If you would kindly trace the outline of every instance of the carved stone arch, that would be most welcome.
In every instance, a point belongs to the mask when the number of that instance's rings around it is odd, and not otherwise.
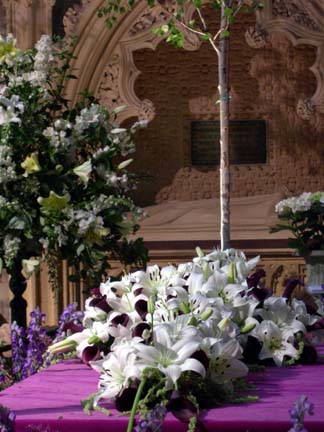
[[[97,0],[87,4],[84,9],[83,5],[75,14],[68,10],[67,17],[73,16],[73,25],[65,20],[66,26],[66,33],[73,32],[79,34],[79,39],[75,49],[76,60],[73,65],[79,80],[70,82],[66,88],[67,96],[72,102],[76,101],[81,90],[87,88],[91,91],[110,109],[125,105],[125,109],[118,114],[118,123],[130,117],[136,117],[150,121],[154,118],[155,112],[153,103],[146,99],[141,101],[134,92],[135,81],[141,72],[135,66],[133,56],[134,51],[144,48],[155,50],[162,39],[157,37],[152,33],[152,29],[166,22],[169,18],[168,12],[158,6],[152,8],[148,7],[146,1],[139,2],[134,8],[125,15],[121,15],[112,29],[107,29],[104,20],[97,17],[97,10],[103,4],[103,0]],[[200,45],[199,39],[188,33],[185,40],[185,49],[190,50],[197,50]],[[78,20],[75,15],[79,14]]]
[[[294,46],[304,44],[312,46],[316,48],[316,59],[313,65],[309,68],[315,76],[317,84],[314,95],[309,95],[307,99],[300,99],[297,104],[297,113],[304,119],[310,119],[314,110],[324,114],[324,8],[322,0],[314,0],[311,2],[307,0],[268,0],[263,11],[258,13],[257,22],[258,29],[265,33],[282,32],[287,36]]]

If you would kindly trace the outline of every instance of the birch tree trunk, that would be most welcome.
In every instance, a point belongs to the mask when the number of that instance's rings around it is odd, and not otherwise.
[[[220,231],[221,245],[222,250],[226,249],[230,247],[230,170],[229,147],[229,37],[223,34],[222,34],[220,39],[218,65],[219,85],[218,89],[220,97],[220,199],[221,221]],[[226,23],[225,6],[223,1],[222,3],[221,14],[221,27],[225,29]]]

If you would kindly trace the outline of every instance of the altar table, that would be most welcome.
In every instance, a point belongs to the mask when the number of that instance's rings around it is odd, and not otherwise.
[[[69,360],[53,366],[16,384],[0,393],[0,404],[8,407],[16,413],[15,432],[25,432],[28,425],[47,427],[52,432],[126,432],[128,417],[119,415],[112,405],[107,405],[111,412],[111,417],[96,412],[89,416],[84,413],[80,405],[80,400],[85,398],[90,394],[96,391],[98,377],[97,373],[77,360]],[[234,405],[229,405],[203,412],[201,418],[209,432],[287,432],[291,426],[288,410],[301,395],[305,395],[314,403],[315,414],[306,418],[305,425],[309,432],[324,432],[324,363],[313,366],[296,366],[284,368],[268,368],[263,372],[251,373],[247,379],[258,387],[255,391],[250,390],[249,394],[256,395],[260,398],[257,402]],[[172,414],[168,414],[163,430],[169,432],[182,432],[186,430],[186,426],[174,418]]]

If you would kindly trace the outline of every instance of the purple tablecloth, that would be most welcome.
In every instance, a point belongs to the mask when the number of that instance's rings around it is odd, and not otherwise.
[[[89,416],[84,413],[80,405],[80,401],[96,390],[98,374],[76,360],[70,360],[63,363],[55,365],[11,387],[0,393],[0,403],[15,411],[16,415],[15,432],[25,432],[28,425],[36,425],[49,426],[53,432],[125,432],[128,418],[117,414],[116,410],[108,406],[112,415],[108,417],[101,413],[96,412]],[[314,366],[297,366],[286,368],[268,368],[265,372],[251,373],[248,380],[256,385],[258,389],[248,393],[260,396],[259,402],[236,405],[229,405],[202,413],[202,419],[209,432],[287,432],[291,425],[289,418],[288,410],[297,399],[303,394],[308,396],[315,406],[315,415],[306,418],[305,425],[310,432],[324,432],[324,363]],[[186,430],[186,426],[182,424],[169,413],[165,424],[164,431],[171,432],[181,432]]]

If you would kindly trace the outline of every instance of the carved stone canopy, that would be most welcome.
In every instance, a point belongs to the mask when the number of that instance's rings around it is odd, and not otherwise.
[[[302,44],[316,47],[317,51],[316,61],[310,69],[316,77],[317,87],[315,93],[306,97],[302,97],[298,102],[296,108],[297,113],[303,120],[311,120],[315,110],[324,114],[324,4],[323,0],[267,0],[262,12],[258,13],[257,20],[257,24],[258,32],[266,33],[281,32],[285,33],[294,45]]]
[[[77,59],[73,66],[77,71],[79,78],[76,82],[70,82],[67,88],[67,95],[72,101],[76,100],[79,93],[83,88],[87,88],[95,94],[110,110],[120,106],[125,106],[125,109],[118,114],[118,123],[130,117],[136,117],[150,121],[154,118],[155,112],[153,103],[149,100],[140,100],[135,93],[134,86],[136,79],[140,73],[134,63],[133,52],[139,49],[148,48],[155,50],[162,39],[155,36],[152,30],[167,21],[171,16],[158,5],[149,8],[146,1],[139,1],[135,7],[124,16],[120,16],[112,29],[108,30],[105,25],[105,20],[97,18],[97,10],[104,2],[100,0],[83,0],[81,5],[76,5],[68,10],[64,18],[65,34],[71,34],[76,33],[80,35],[76,50]],[[200,42],[198,38],[188,33],[185,39],[185,50],[195,50],[199,48]]]
[[[162,9],[159,5],[149,8],[146,1],[139,1],[133,9],[123,16],[119,17],[113,29],[109,30],[105,27],[104,19],[98,19],[96,11],[104,4],[103,0],[82,0],[67,11],[64,18],[65,34],[75,33],[80,35],[76,53],[79,57],[74,66],[78,69],[80,79],[74,83],[70,83],[67,91],[71,99],[75,100],[79,91],[86,86],[91,90],[111,109],[124,104],[126,109],[120,113],[118,118],[120,122],[130,117],[138,117],[149,121],[153,119],[155,112],[153,103],[148,100],[140,100],[136,95],[134,89],[135,82],[140,72],[135,66],[133,56],[134,51],[144,48],[155,50],[161,39],[154,36],[151,30],[169,20],[168,10]],[[315,110],[324,114],[324,0],[266,0],[264,9],[257,13],[257,21],[256,28],[247,29],[246,36],[247,43],[254,48],[263,48],[266,42],[268,33],[277,32],[284,32],[294,45],[307,44],[317,48],[317,56],[315,62],[310,69],[316,77],[317,85],[315,94],[307,96],[303,95],[295,109],[302,119],[310,119]],[[185,48],[191,50],[199,49],[200,41],[191,34],[187,34]],[[193,11],[188,9],[187,14],[188,20]]]

